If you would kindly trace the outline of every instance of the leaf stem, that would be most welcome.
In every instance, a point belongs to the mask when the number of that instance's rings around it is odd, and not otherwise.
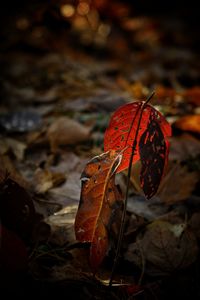
[[[155,91],[152,91],[151,93],[147,98],[144,104],[145,104],[146,107],[146,103],[147,105],[150,100],[151,100],[155,93]],[[144,108],[143,107],[143,109],[144,109]]]
[[[135,151],[137,144],[137,140],[139,132],[143,111],[147,104],[151,99],[154,96],[155,92],[153,91],[146,100],[147,101],[143,102],[141,107],[140,112],[138,123],[135,136],[132,147],[132,150],[129,163],[127,179],[126,189],[124,205],[123,211],[122,215],[120,228],[119,235],[116,252],[112,270],[111,273],[109,284],[110,287],[112,287],[112,285],[113,279],[117,264],[120,252],[122,242],[123,238],[124,229],[125,223],[126,211],[128,199],[129,188],[130,184],[130,180],[132,168],[132,164]]]

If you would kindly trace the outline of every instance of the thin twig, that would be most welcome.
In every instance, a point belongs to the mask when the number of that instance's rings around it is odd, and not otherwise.
[[[122,215],[121,223],[120,228],[119,235],[116,252],[112,270],[111,273],[109,285],[111,288],[112,284],[114,275],[118,260],[122,242],[123,238],[124,229],[125,223],[126,211],[128,199],[128,195],[129,191],[130,181],[132,166],[133,159],[135,151],[137,144],[137,140],[139,132],[140,125],[142,117],[143,111],[147,104],[151,99],[155,93],[156,92],[152,92],[145,102],[144,101],[141,107],[139,119],[137,126],[136,132],[132,147],[132,150],[129,163],[127,179],[126,190],[125,196],[124,207]]]

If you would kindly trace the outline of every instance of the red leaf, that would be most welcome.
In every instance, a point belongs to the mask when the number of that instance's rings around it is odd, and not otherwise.
[[[140,177],[141,186],[147,199],[151,198],[157,191],[162,177],[163,175],[164,169],[168,162],[169,142],[165,138],[159,124],[155,118],[153,111],[152,111],[149,119],[148,126],[141,137],[139,143],[139,149],[142,166],[141,170]]]
[[[117,201],[121,201],[122,197],[114,181],[114,174],[121,160],[121,154],[117,154],[114,150],[93,158],[86,166],[82,174],[82,184],[81,197],[79,206],[75,221],[75,231],[77,240],[81,242],[91,242],[90,253],[90,263],[93,270],[95,272],[105,256],[109,246],[108,231],[112,221],[112,214],[115,209]]]
[[[135,139],[137,128],[141,113],[142,113],[141,120],[137,137],[137,142],[133,158],[133,164],[140,159],[139,148],[139,142],[141,138],[148,126],[149,122],[150,115],[153,115],[153,120],[157,123],[161,130],[166,142],[166,137],[171,136],[171,127],[162,115],[162,114],[155,109],[151,105],[147,104],[142,112],[144,102],[138,101],[121,106],[113,115],[111,119],[110,123],[105,133],[104,142],[104,150],[107,151],[112,149],[120,151],[124,149],[122,161],[120,165],[117,170],[117,173],[122,171],[128,168],[132,150],[133,143]]]

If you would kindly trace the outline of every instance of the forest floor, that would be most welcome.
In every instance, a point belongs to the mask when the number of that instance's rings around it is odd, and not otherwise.
[[[0,115],[0,206],[1,228],[1,264],[2,288],[20,295],[35,294],[50,296],[54,292],[65,297],[80,299],[168,299],[172,297],[179,299],[200,299],[200,262],[199,258],[200,234],[200,192],[198,188],[200,183],[200,110],[199,61],[196,35],[189,25],[184,23],[181,19],[131,15],[124,19],[122,15],[126,8],[124,3],[124,10],[120,10],[110,18],[94,8],[85,15],[78,14],[71,18],[54,13],[51,6],[39,6],[35,11],[17,16],[12,25],[7,26],[2,36],[0,60],[1,76],[0,80],[1,92]],[[80,176],[87,162],[93,157],[102,153],[104,134],[112,114],[119,106],[137,100],[145,100],[152,91],[156,91],[151,104],[163,114],[172,126],[172,135],[170,142],[169,165],[156,196],[147,201],[141,192],[134,174],[131,175],[131,184],[128,202],[125,231],[122,249],[112,288],[107,287],[113,262],[113,251],[109,251],[101,267],[94,278],[88,263],[88,249],[76,241],[74,230],[74,222],[79,203],[81,187]],[[125,189],[127,175],[125,171],[117,178],[121,189]]]

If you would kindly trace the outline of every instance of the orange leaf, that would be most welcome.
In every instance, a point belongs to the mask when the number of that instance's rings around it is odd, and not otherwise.
[[[108,249],[109,244],[108,231],[112,223],[112,216],[118,206],[119,201],[121,201],[122,197],[120,192],[115,184],[115,177],[114,179],[115,172],[121,161],[122,155],[114,151],[110,151],[102,154],[102,155],[94,157],[86,166],[81,176],[82,182],[81,199],[75,221],[75,231],[77,240],[81,242],[91,242],[90,251],[90,264],[94,272],[95,272],[105,256]]]
[[[199,134],[200,132],[200,115],[188,115],[186,116],[185,116],[176,121],[173,125],[174,127],[179,129],[179,130],[191,132]]]
[[[192,103],[197,106],[199,106],[200,104],[200,88],[199,86],[195,86],[191,88],[186,90],[183,94],[184,97],[185,95],[186,99],[188,99],[188,102]]]

